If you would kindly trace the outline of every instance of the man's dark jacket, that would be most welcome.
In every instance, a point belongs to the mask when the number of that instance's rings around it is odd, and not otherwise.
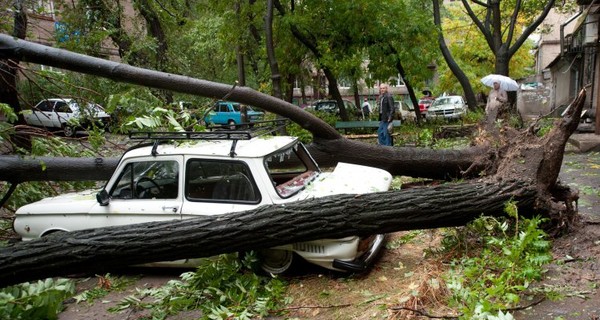
[[[380,116],[379,120],[381,121],[390,122],[393,120],[394,112],[394,100],[390,93],[386,93],[380,96],[380,105],[381,111],[379,115]]]

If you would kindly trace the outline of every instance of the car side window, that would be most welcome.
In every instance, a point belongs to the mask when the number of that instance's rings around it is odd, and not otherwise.
[[[261,198],[255,182],[248,168],[245,163],[237,161],[219,161],[199,159],[190,159],[187,164],[185,191],[186,198],[191,201],[241,202],[254,203],[258,203]]]
[[[175,161],[143,161],[139,162],[133,162],[126,165],[110,193],[111,198],[116,199],[176,199],[178,196],[179,164]]]
[[[36,106],[37,110],[41,111],[46,112],[52,111],[53,107],[53,102],[45,100],[44,101],[40,103]]]
[[[65,102],[61,101],[57,101],[55,107],[55,112],[68,113],[72,113],[72,111],[69,105]]]

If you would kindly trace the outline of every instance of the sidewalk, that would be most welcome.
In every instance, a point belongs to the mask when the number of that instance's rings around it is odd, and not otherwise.
[[[580,152],[600,151],[600,135],[593,133],[576,133],[572,134],[568,141],[571,144]]]

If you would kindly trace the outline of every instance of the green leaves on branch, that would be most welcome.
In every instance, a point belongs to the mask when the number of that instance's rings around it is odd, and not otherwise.
[[[451,270],[447,273],[446,282],[451,293],[450,300],[450,305],[461,311],[464,319],[486,319],[499,315],[499,311],[518,306],[523,295],[527,294],[530,284],[535,281],[540,280],[545,271],[543,266],[551,262],[550,244],[544,231],[539,228],[544,219],[537,218],[529,219],[519,219],[515,203],[510,202],[506,205],[505,212],[516,219],[512,221],[490,217],[482,217],[469,224],[462,232],[480,236],[461,240],[471,244],[463,248],[465,256],[454,259],[451,263]],[[503,318],[510,319],[509,315],[502,314]]]
[[[137,294],[125,298],[113,311],[120,311],[130,308],[142,308],[151,309],[152,319],[164,319],[181,311],[192,310],[201,310],[203,319],[248,319],[267,316],[272,310],[279,310],[284,302],[285,282],[277,277],[263,277],[243,268],[257,261],[252,254],[247,255],[242,263],[234,253],[203,260],[202,264],[197,268],[196,272],[189,272],[181,275],[181,281],[177,280],[169,281],[164,287],[138,290]],[[146,297],[154,298],[154,301],[148,301]]]
[[[75,290],[75,286],[71,280],[61,278],[57,279],[48,278],[34,283],[25,283],[18,285],[0,289],[0,319],[8,319],[17,320],[21,319],[28,320],[35,320],[58,319],[57,315],[62,309],[62,302],[74,294]]]

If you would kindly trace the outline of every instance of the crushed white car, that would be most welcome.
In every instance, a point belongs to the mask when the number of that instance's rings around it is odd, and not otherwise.
[[[111,226],[189,218],[200,215],[213,215],[248,210],[265,205],[280,204],[336,194],[355,194],[388,191],[393,177],[387,171],[376,168],[345,163],[341,163],[331,172],[322,172],[302,143],[296,137],[267,135],[240,139],[241,131],[225,131],[216,133],[142,133],[142,137],[162,142],[129,149],[123,156],[114,173],[100,192],[94,190],[57,196],[26,205],[17,210],[13,228],[26,240],[38,238],[52,233]],[[379,234],[364,238],[353,236],[340,239],[327,239],[290,244],[259,251],[262,270],[274,274],[288,272],[298,257],[316,265],[339,271],[360,272],[367,269],[384,244],[385,235]],[[187,137],[176,142],[164,143],[175,135]]]

